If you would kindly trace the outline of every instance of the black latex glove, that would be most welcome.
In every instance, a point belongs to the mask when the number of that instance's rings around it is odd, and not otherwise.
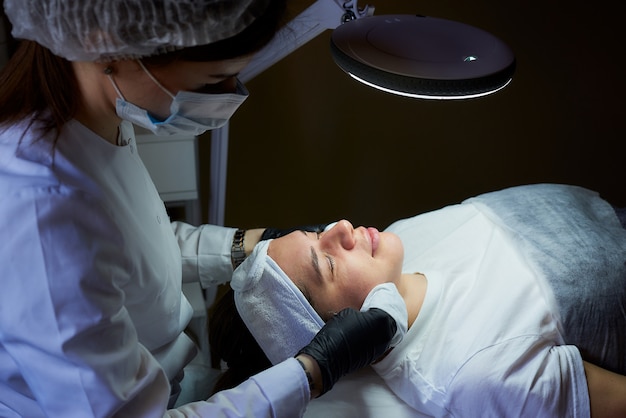
[[[297,354],[307,354],[316,360],[321,370],[323,383],[322,394],[330,390],[338,379],[348,373],[369,365],[382,356],[388,350],[391,340],[397,331],[397,325],[394,319],[382,309],[374,308],[361,312],[348,308],[338,313],[329,320],[309,344]]]
[[[314,232],[319,233],[324,231],[324,228],[329,224],[314,224],[310,225],[304,225],[287,229],[270,228],[266,228],[264,232],[262,233],[261,240],[266,240],[278,238],[288,234],[295,231],[301,231]]]

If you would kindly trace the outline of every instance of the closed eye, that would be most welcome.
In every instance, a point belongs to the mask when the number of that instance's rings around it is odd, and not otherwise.
[[[331,275],[334,275],[335,263],[334,258],[327,254],[325,254],[325,256],[328,262]],[[319,240],[321,236],[321,232],[320,231],[316,231],[316,236],[318,240]]]
[[[335,263],[334,259],[331,256],[327,255],[326,255],[327,261],[328,259],[329,266],[330,272],[331,270],[331,275],[334,275]]]
[[[320,281],[324,280],[322,274],[320,267],[317,254],[314,248],[311,246],[311,259],[314,270]],[[335,261],[333,257],[325,253],[324,256],[327,260],[331,276],[334,276],[335,265]],[[319,240],[321,236],[321,232],[315,232],[317,240]],[[305,231],[301,231],[305,236],[309,237],[309,233]]]

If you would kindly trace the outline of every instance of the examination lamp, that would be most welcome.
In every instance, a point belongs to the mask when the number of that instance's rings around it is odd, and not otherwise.
[[[338,66],[356,80],[383,91],[410,97],[429,99],[462,99],[484,96],[502,89],[511,81],[515,66],[514,54],[505,43],[484,30],[454,21],[418,15],[373,15],[374,8],[369,5],[360,10],[356,1],[328,0],[318,0],[286,26],[269,46],[258,54],[242,76],[243,82],[251,78],[327,29],[333,29],[331,36],[331,54]]]
[[[416,15],[382,15],[352,20],[337,27],[331,35],[331,52],[336,63],[353,78],[370,86],[384,91],[409,97],[429,99],[460,99],[478,97],[493,93],[505,87],[511,80],[515,67],[514,55],[505,43],[483,30],[454,21]]]
[[[326,30],[331,29],[331,53],[336,63],[355,79],[381,90],[410,97],[433,99],[461,99],[484,96],[504,88],[510,81],[515,68],[515,58],[510,49],[500,40],[483,30],[453,21],[416,15],[373,15],[374,7],[358,8],[356,0],[317,0],[282,29],[266,47],[259,52],[239,75],[239,79],[245,83]],[[224,225],[229,124],[212,132],[209,201],[209,224]]]

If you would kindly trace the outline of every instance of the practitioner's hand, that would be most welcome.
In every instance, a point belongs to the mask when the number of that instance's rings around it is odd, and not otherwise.
[[[250,229],[246,230],[244,237],[244,249],[246,257],[250,255],[256,245],[261,239],[262,234],[265,230],[262,228],[258,228],[254,229]]]
[[[285,229],[271,228],[266,228],[261,237],[261,240],[267,240],[272,239],[279,238],[292,232],[297,231],[301,231],[314,232],[318,233],[323,232],[325,228],[328,224],[312,224],[310,225],[303,225],[291,228]]]
[[[382,309],[374,308],[361,312],[348,308],[337,314],[329,320],[314,338],[309,345],[303,348],[297,355],[307,355],[313,358],[319,366],[322,378],[322,387],[318,389],[320,396],[332,388],[335,382],[341,377],[348,373],[368,365],[380,358],[388,349],[391,340],[396,333],[397,325],[394,319]],[[312,395],[315,393],[312,387]]]

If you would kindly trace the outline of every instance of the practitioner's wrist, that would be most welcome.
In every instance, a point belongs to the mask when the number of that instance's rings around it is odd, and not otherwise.
[[[323,385],[322,380],[321,371],[318,364],[311,356],[304,354],[299,354],[296,359],[302,367],[306,375],[309,385],[310,395],[312,399],[316,398],[321,395]]]
[[[244,242],[246,231],[242,229],[238,229],[235,233],[233,239],[231,250],[231,260],[234,270],[244,261],[246,257],[245,250],[245,246]]]
[[[246,230],[244,238],[244,250],[246,257],[250,255],[254,249],[261,239],[261,236],[265,228],[254,228]]]
[[[231,248],[231,261],[234,269],[236,269],[251,253],[260,240],[264,230],[263,228],[247,229],[239,229],[235,232]]]

